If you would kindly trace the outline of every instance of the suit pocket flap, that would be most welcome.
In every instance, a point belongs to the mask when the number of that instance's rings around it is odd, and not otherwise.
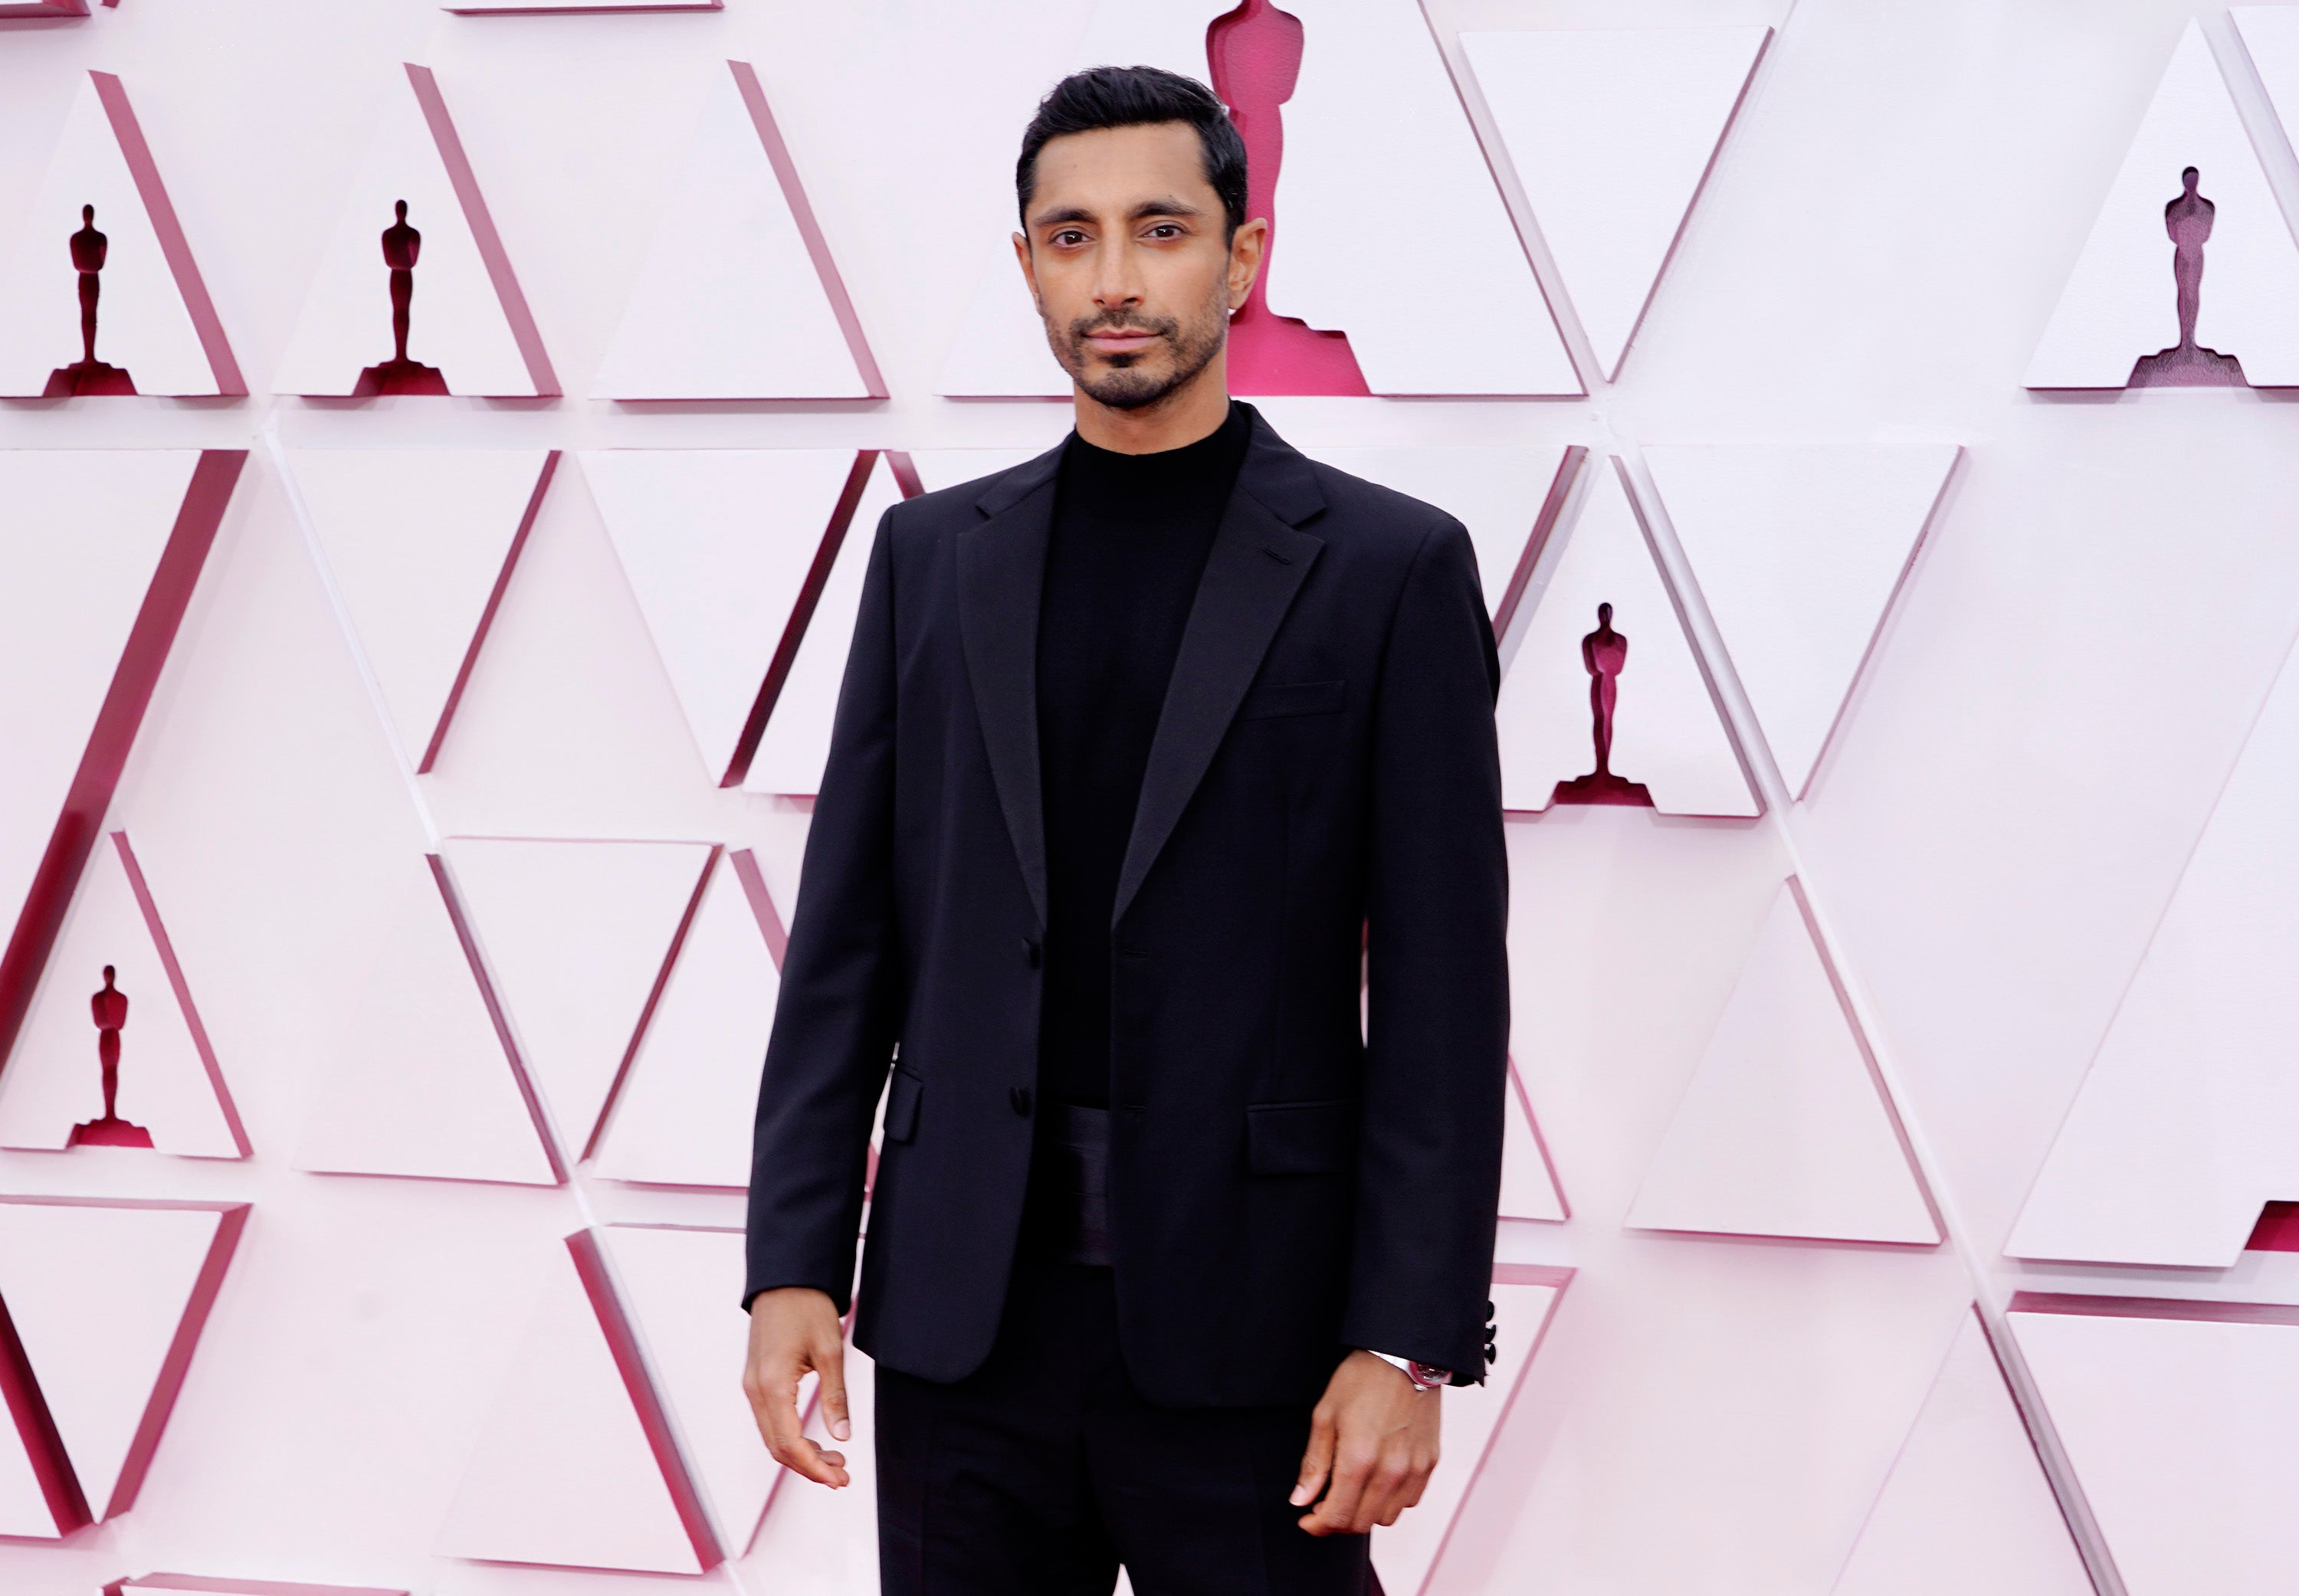
[[[1248,1105],[1248,1167],[1253,1174],[1295,1174],[1343,1172],[1354,1168],[1356,1145],[1355,1104],[1346,1099],[1316,1102]]]
[[[915,1136],[924,1081],[898,1067],[892,1072],[884,1120],[884,1139],[890,1142],[909,1143]]]
[[[1334,713],[1344,707],[1346,682],[1341,680],[1259,685],[1249,690],[1241,706],[1236,719],[1247,720]]]

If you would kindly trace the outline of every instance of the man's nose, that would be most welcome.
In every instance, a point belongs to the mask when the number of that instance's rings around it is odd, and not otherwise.
[[[1098,252],[1093,289],[1094,302],[1102,309],[1122,309],[1138,305],[1141,300],[1141,284],[1131,250],[1124,240],[1107,242]]]

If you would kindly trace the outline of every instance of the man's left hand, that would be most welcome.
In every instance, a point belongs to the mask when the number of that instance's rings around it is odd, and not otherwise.
[[[1419,1391],[1402,1370],[1365,1351],[1355,1350],[1338,1366],[1313,1414],[1310,1438],[1291,1503],[1298,1507],[1317,1504],[1299,1521],[1301,1528],[1312,1534],[1365,1534],[1376,1525],[1391,1526],[1402,1511],[1418,1502],[1439,1457],[1441,1390]]]

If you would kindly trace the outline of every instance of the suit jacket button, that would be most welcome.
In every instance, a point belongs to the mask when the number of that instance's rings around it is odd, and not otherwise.
[[[1026,1118],[1030,1116],[1032,1110],[1032,1094],[1029,1088],[1017,1086],[1009,1090],[1009,1103],[1017,1116]]]

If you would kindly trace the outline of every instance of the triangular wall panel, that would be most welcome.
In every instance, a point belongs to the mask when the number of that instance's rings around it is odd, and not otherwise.
[[[239,1158],[250,1152],[241,1122],[149,887],[125,833],[114,831],[95,851],[0,1083],[0,1147],[62,1149],[73,1144],[78,1128],[104,1125],[102,1064],[91,996],[107,986],[126,998],[114,1119],[142,1131],[158,1151],[199,1157]]]
[[[444,854],[531,1079],[548,1107],[562,1148],[577,1157],[586,1152],[683,940],[716,849],[698,842],[461,838],[448,840]]]
[[[1402,1516],[1395,1526],[1374,1530],[1372,1541],[1373,1562],[1387,1596],[1422,1596],[1436,1588],[1434,1577],[1459,1514],[1473,1491],[1573,1271],[1551,1267],[1497,1264],[1491,1286],[1496,1355],[1482,1386],[1449,1389],[1444,1395],[1442,1456],[1418,1505]]]
[[[1498,707],[1505,804],[1515,811],[1548,808],[1557,784],[1592,771],[1595,764],[1590,674],[1582,655],[1582,641],[1598,626],[1599,604],[1611,604],[1613,630],[1629,640],[1618,683],[1610,762],[1612,774],[1647,786],[1654,807],[1667,814],[1747,816],[1758,813],[1758,803],[1613,460],[1591,466],[1587,491],[1560,550],[1543,550],[1517,612],[1531,611],[1508,664]]]
[[[870,476],[875,452],[840,450],[697,451],[614,450],[585,453],[583,465],[609,534],[711,779],[727,786],[743,781],[782,684],[795,661],[808,620],[831,574],[831,560]]]
[[[1434,505],[1463,523],[1472,537],[1487,610],[1498,633],[1506,633],[1532,566],[1532,558],[1546,542],[1587,451],[1577,445],[1481,448],[1391,445],[1304,448],[1303,452],[1332,467]]]
[[[1506,1101],[1499,1213],[1502,1218],[1562,1222],[1570,1215],[1531,1108],[1522,1078],[1511,1061]]]
[[[539,450],[296,450],[288,456],[319,550],[409,761],[420,773],[434,767],[452,717],[557,465],[560,451]]]
[[[194,1204],[0,1199],[0,1296],[91,1514],[100,1521],[132,1508],[249,1212],[246,1204]]]
[[[10,929],[0,960],[0,1050],[12,1040],[110,804],[112,793],[242,467],[245,451],[0,451],[0,748],[7,750],[7,779],[0,783],[0,925]]]
[[[1463,32],[1460,42],[1538,226],[1602,368],[1615,376],[1769,37],[1769,27],[1731,27]]]
[[[428,67],[408,62],[385,88],[380,117],[361,164],[343,186],[344,206],[271,387],[281,393],[347,397],[360,392],[363,372],[395,358],[389,269],[381,241],[401,200],[409,206],[405,221],[422,236],[413,275],[408,360],[435,368],[446,393],[506,397],[556,396],[560,386],[436,78]]]
[[[392,890],[362,909],[364,981],[343,1023],[313,1038],[310,1089],[296,1167],[317,1171],[549,1185],[561,1175],[486,987],[461,934],[437,861],[419,856],[399,870]]]
[[[94,205],[93,226],[105,239],[98,283],[96,360],[119,370],[137,394],[242,395],[247,388],[120,78],[92,71],[76,96],[36,198],[15,230],[0,297],[12,313],[0,321],[0,394],[28,397],[90,391],[66,370],[85,360],[74,236],[86,226],[83,207]]]
[[[679,1574],[698,1574],[719,1561],[716,1540],[703,1518],[590,1232],[568,1237],[568,1251],[548,1263],[527,1335],[479,1430],[478,1440],[435,1544],[442,1555],[503,1562]]]
[[[884,398],[884,385],[757,75],[749,62],[727,62],[701,91],[702,114],[685,169],[669,186],[660,224],[592,389],[598,396],[630,400]]]
[[[750,1181],[751,1136],[762,1062],[778,995],[782,924],[751,854],[743,849],[724,856],[714,869],[668,980],[600,1137],[594,1167],[601,1176],[642,1183],[743,1188]]]
[[[2094,1596],[2094,1588],[1976,1313],[1964,1316],[1945,1360],[1831,1592],[1837,1596]]]
[[[1961,451],[1957,444],[1647,447],[1645,456],[1674,530],[1789,792],[1803,795]]]
[[[1282,109],[1284,157],[1276,178],[1266,293],[1269,310],[1317,330],[1343,332],[1365,384],[1374,394],[1579,394],[1582,390],[1428,23],[1417,7],[1350,0],[1299,0],[1286,6],[1305,29],[1298,82]],[[1045,335],[1002,227],[940,378],[938,392],[953,396],[1068,395],[1069,379],[1047,350]],[[1095,9],[1067,69],[1114,62],[1148,63],[1210,82],[1208,25],[1235,8],[1228,0],[1191,0],[1161,7],[1108,0]],[[1391,196],[1397,208],[1382,228],[1364,226],[1364,195],[1374,189]],[[1440,259],[1415,242],[1442,234],[1448,242]]]
[[[1777,892],[1743,969],[1624,1220],[1632,1228],[1930,1245],[1942,1238],[1853,1021],[1838,993],[1792,880]]]
[[[2256,387],[2299,385],[2299,254],[2198,22],[2189,21],[2071,273],[2024,377],[2029,388],[2117,388],[2127,385],[2138,360],[2179,344],[2173,244],[2167,232],[2166,205],[2182,195],[2183,169],[2198,169],[2197,193],[2215,207],[2204,252],[2195,343],[2241,363],[2241,378]]]
[[[750,1321],[736,1304],[745,1263],[742,1231],[616,1224],[595,1232],[638,1339],[724,1546],[736,1556],[747,1548],[784,1471],[761,1443],[759,1426],[737,1377],[745,1361]],[[801,1402],[810,1400],[810,1384]]]
[[[2287,658],[2042,1168],[2006,1246],[2013,1256],[2221,1269],[2236,1263],[2265,1203],[2299,1198],[2299,1074],[2291,1064],[2299,1024],[2299,832],[2291,821],[2299,798],[2299,651]]]
[[[857,506],[830,534],[839,539],[832,568],[819,593],[743,783],[747,790],[809,797],[818,792],[828,752],[833,722],[877,523],[884,510],[903,497],[892,455],[881,455]]]

